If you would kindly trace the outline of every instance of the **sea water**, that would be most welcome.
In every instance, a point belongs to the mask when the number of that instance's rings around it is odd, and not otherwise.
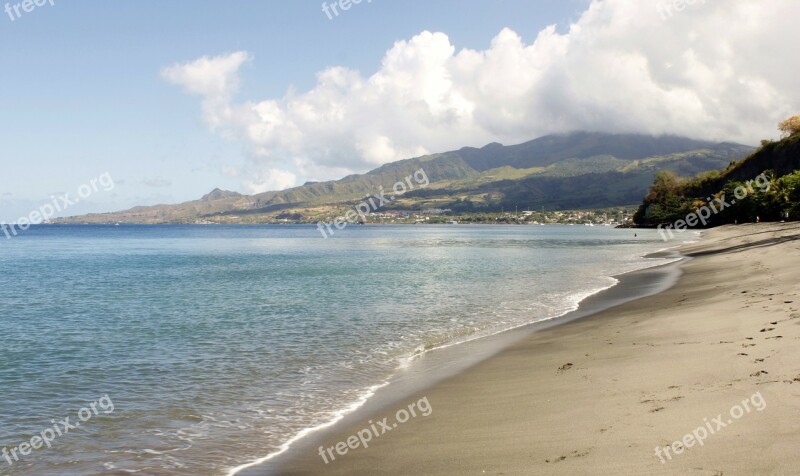
[[[281,451],[298,433],[323,425],[360,403],[416,355],[565,314],[586,297],[616,283],[611,276],[660,263],[642,256],[667,246],[654,231],[575,226],[350,226],[325,240],[313,226],[36,226],[0,244],[0,444],[17,457],[0,457],[0,474],[105,474],[111,472],[154,474],[227,474],[230,469]],[[21,455],[18,447],[56,425],[62,432],[46,444]],[[80,412],[105,395],[113,404],[113,411]],[[81,425],[64,432],[60,422],[67,418]]]

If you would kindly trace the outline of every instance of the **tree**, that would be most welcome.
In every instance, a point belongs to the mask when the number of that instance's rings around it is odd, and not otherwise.
[[[787,119],[779,124],[778,129],[787,137],[792,136],[796,134],[800,134],[800,115],[797,115]]]
[[[654,202],[665,201],[669,197],[678,193],[682,185],[682,180],[674,172],[663,170],[655,173],[654,181],[649,190],[648,194],[645,198],[645,202]]]
[[[649,224],[670,223],[682,218],[692,211],[692,201],[684,196],[685,189],[687,182],[671,171],[660,171],[655,174],[654,180],[643,203],[634,215],[634,222],[640,225]]]

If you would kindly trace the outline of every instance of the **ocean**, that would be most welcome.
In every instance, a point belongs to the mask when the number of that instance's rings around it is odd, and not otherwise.
[[[314,226],[36,226],[9,240],[0,239],[0,333],[0,448],[0,475],[143,473],[148,474],[231,474],[233,468],[281,451],[299,434],[330,422],[356,407],[421,354],[563,315],[576,308],[581,300],[616,283],[611,276],[663,263],[642,256],[679,243],[665,244],[655,231],[578,226],[351,226],[324,240]]]

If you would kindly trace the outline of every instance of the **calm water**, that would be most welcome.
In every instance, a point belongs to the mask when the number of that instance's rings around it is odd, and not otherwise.
[[[10,450],[67,417],[81,425],[11,464],[0,458],[0,474],[101,474],[125,471],[147,474],[226,474],[228,469],[275,452],[298,431],[325,423],[369,393],[418,353],[438,346],[471,339],[535,321],[558,316],[574,308],[581,298],[614,284],[611,275],[657,264],[640,256],[666,246],[654,232],[625,230],[578,226],[457,226],[350,227],[325,240],[314,227],[162,226],[36,227],[11,240],[0,240],[0,330],[0,445]],[[105,395],[114,403],[112,414],[102,411],[81,423],[78,411]]]

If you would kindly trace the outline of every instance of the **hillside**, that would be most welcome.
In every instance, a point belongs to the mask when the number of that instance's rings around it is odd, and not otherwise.
[[[681,175],[691,175],[720,168],[753,151],[751,147],[729,143],[713,143],[672,136],[619,135],[579,132],[570,134],[547,136],[521,144],[509,146],[493,143],[481,148],[468,148],[399,161],[385,165],[364,174],[351,175],[335,181],[314,182],[288,189],[249,196],[217,189],[198,200],[178,204],[138,207],[117,213],[97,214],[56,220],[62,223],[182,223],[205,222],[241,223],[268,223],[276,220],[311,221],[334,215],[381,187],[388,188],[420,168],[424,169],[430,181],[429,186],[408,193],[384,208],[406,210],[441,208],[462,212],[510,209],[515,207],[553,210],[628,205],[640,201],[657,171],[669,170]]]
[[[800,220],[800,133],[777,142],[767,142],[758,150],[741,160],[732,163],[722,170],[703,173],[691,179],[683,179],[676,175],[665,173],[659,173],[634,218],[635,223],[642,226],[667,225],[686,218],[687,215],[704,206],[710,197],[716,200],[723,199],[730,204],[706,220],[706,226],[757,221],[776,221],[785,219],[788,212],[790,220]],[[748,181],[753,181],[762,186],[748,187]],[[743,190],[748,190],[747,196],[742,198]]]

